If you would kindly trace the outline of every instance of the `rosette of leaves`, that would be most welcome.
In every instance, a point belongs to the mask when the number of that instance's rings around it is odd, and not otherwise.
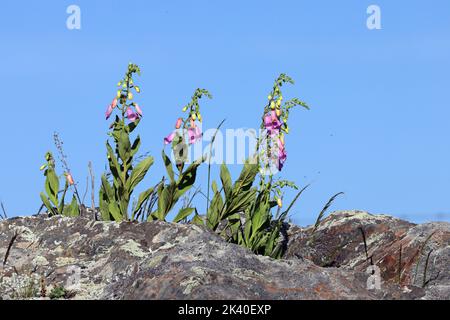
[[[70,204],[66,206],[65,201],[66,194],[69,188],[69,184],[66,178],[64,188],[60,192],[60,177],[56,174],[55,167],[55,161],[51,152],[46,152],[45,158],[47,163],[41,166],[41,170],[44,170],[44,176],[46,177],[44,186],[45,188],[45,193],[41,191],[40,197],[50,216],[61,215],[73,217],[78,216],[80,212],[79,206],[75,195],[72,196],[72,200]],[[61,192],[61,197],[59,196]]]
[[[286,210],[282,211],[278,199],[282,199],[282,189],[286,187],[298,189],[294,183],[286,180],[272,181],[258,188],[252,187],[259,171],[259,165],[252,160],[246,162],[237,180],[233,184],[227,166],[222,163],[220,175],[222,186],[219,191],[216,181],[212,182],[213,197],[205,221],[195,216],[193,222],[197,224],[204,225],[209,229],[218,233],[228,241],[248,248],[255,253],[269,256],[275,258],[280,258],[283,253],[283,244],[281,240],[281,229],[286,218],[292,207],[306,187],[299,191]],[[273,208],[277,208],[276,215],[272,214]]]
[[[289,212],[302,193],[308,186],[300,190],[288,206],[286,210],[281,211],[282,188],[289,187],[297,190],[298,188],[294,183],[284,180],[273,182],[271,178],[268,183],[258,190],[255,201],[245,211],[245,217],[244,222],[232,228],[237,231],[233,236],[235,242],[250,249],[257,254],[261,254],[279,259],[282,256],[284,248],[284,244],[281,238],[281,230]],[[276,214],[272,213],[276,207]]]
[[[237,180],[233,185],[228,167],[224,164],[221,165],[220,176],[222,188],[219,190],[216,182],[214,180],[211,186],[213,193],[212,199],[206,215],[206,227],[213,231],[218,231],[224,236],[229,227],[234,234],[237,223],[240,222],[241,214],[255,201],[256,189],[252,187],[258,171],[258,165],[251,160],[247,160]],[[227,226],[219,229],[219,225],[225,221]]]
[[[140,91],[133,81],[133,73],[141,74],[138,65],[130,64],[124,79],[118,83],[123,87],[118,92],[119,99],[117,107],[120,110],[121,116],[116,115],[114,121],[111,126],[111,130],[108,134],[114,140],[113,147],[107,140],[106,142],[108,165],[109,163],[109,175],[112,181],[109,181],[106,174],[103,174],[101,178],[101,186],[99,194],[99,205],[102,219],[118,221],[128,220],[128,209],[133,192],[137,185],[143,180],[154,160],[151,156],[146,157],[135,166],[133,160],[141,144],[141,140],[139,134],[132,143],[129,136],[137,127],[140,122],[140,116],[136,119],[126,121],[126,110],[135,105],[132,94],[130,94],[132,89],[139,93]],[[138,199],[132,208],[132,218],[138,212],[143,204],[148,198],[152,194],[153,188],[149,188],[141,193],[138,197]]]

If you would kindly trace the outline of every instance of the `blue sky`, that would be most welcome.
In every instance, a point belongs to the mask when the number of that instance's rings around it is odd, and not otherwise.
[[[39,196],[44,180],[39,169],[46,151],[54,149],[52,135],[56,130],[63,139],[70,166],[83,194],[88,161],[92,161],[98,178],[104,169],[106,161],[104,143],[108,126],[103,112],[115,93],[115,85],[131,61],[140,65],[143,73],[138,80],[143,90],[138,100],[146,113],[140,129],[143,151],[150,151],[157,159],[143,185],[155,184],[163,174],[160,156],[163,140],[196,87],[206,87],[215,98],[203,104],[204,126],[213,128],[225,117],[225,128],[251,128],[259,126],[259,116],[275,77],[283,71],[296,80],[296,86],[285,87],[285,97],[298,97],[311,104],[311,111],[295,110],[290,117],[291,132],[286,140],[288,159],[282,175],[300,185],[313,183],[295,207],[293,221],[302,224],[312,223],[326,201],[336,192],[344,191],[345,195],[335,202],[332,209],[360,209],[375,213],[386,213],[420,222],[437,219],[450,221],[450,143],[449,138],[450,4],[447,0],[389,1],[372,0],[321,1],[72,1],[19,1],[3,3],[0,13],[0,34],[2,41],[0,56],[3,119],[1,128],[0,196],[10,216],[34,214],[40,205]],[[375,4],[381,8],[382,30],[367,30],[367,6]],[[81,30],[68,30],[66,7],[76,3],[81,9]],[[206,187],[205,168],[202,168],[197,184]],[[231,166],[233,175],[237,175],[239,166]]]

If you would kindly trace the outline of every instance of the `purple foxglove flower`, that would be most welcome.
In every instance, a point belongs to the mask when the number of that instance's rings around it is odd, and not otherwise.
[[[126,117],[132,122],[133,122],[140,117],[139,116],[137,113],[133,112],[131,108],[129,106],[126,111]]]
[[[271,114],[266,115],[264,118],[264,125],[270,136],[277,135],[279,132],[280,127],[281,129],[281,123],[276,115],[275,111],[272,111]]]
[[[113,111],[113,109],[112,105],[108,105],[107,109],[105,113],[106,120],[108,120],[111,115]]]
[[[202,134],[200,128],[196,126],[195,128],[192,127],[188,129],[188,134],[189,144],[193,144],[200,140],[202,136]]]
[[[283,144],[281,142],[281,145],[279,140],[278,157],[278,170],[281,171],[284,164],[287,158],[287,153],[285,149]]]
[[[114,109],[117,105],[118,101],[117,98],[114,98],[111,104],[112,108]]]
[[[135,108],[137,113],[139,116],[143,116],[143,114],[142,110],[138,104],[135,104]]]
[[[164,144],[166,145],[172,142],[175,136],[175,131],[173,131],[173,132],[168,135],[168,136],[164,138]]]

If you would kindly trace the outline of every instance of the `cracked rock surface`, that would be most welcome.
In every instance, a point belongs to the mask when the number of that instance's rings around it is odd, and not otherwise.
[[[324,220],[312,235],[313,227],[303,228],[292,225],[287,226],[287,250],[283,259],[278,260],[256,255],[244,248],[224,241],[219,237],[197,226],[162,222],[135,223],[129,222],[103,222],[84,217],[75,218],[38,216],[14,218],[0,222],[0,299],[30,299],[48,296],[54,287],[64,286],[67,299],[449,299],[450,286],[449,267],[450,245],[450,223],[433,223],[418,225],[383,215],[373,215],[360,211],[343,211],[334,213]],[[367,258],[360,228],[364,230],[369,258],[379,268],[381,283],[380,289],[367,289],[368,278],[374,276],[366,271],[371,263]],[[402,249],[400,276],[398,270],[400,245]]]

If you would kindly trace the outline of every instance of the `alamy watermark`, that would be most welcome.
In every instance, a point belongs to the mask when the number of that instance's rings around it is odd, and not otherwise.
[[[379,30],[382,28],[381,25],[381,10],[379,6],[377,5],[369,5],[367,9],[367,13],[369,16],[366,21],[366,25],[369,30]]]
[[[74,4],[67,6],[66,13],[70,15],[66,18],[66,27],[70,30],[80,30],[81,28],[81,10],[79,6],[77,5],[72,5]]]
[[[169,156],[173,162],[178,163],[178,162],[191,163],[198,159],[204,158],[206,162],[219,165],[223,163],[228,165],[249,163],[254,164],[260,160],[261,173],[265,175],[273,175],[281,171],[278,163],[281,150],[277,138],[268,134],[266,129],[243,128],[229,129],[223,131],[215,129],[206,129],[199,140],[195,143],[190,145],[183,144],[179,144],[170,152]],[[189,134],[188,130],[180,130],[179,134],[182,136]],[[201,131],[201,123],[199,126]]]

